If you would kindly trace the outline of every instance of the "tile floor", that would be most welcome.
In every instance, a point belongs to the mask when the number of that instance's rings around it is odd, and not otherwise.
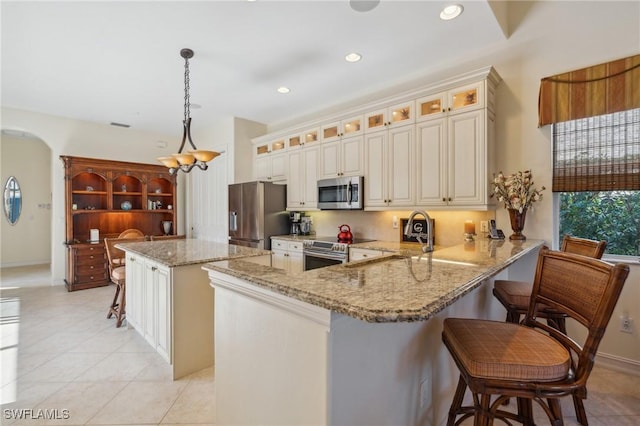
[[[0,310],[1,412],[0,425],[158,425],[163,424],[198,425],[215,424],[214,369],[206,369],[180,380],[172,381],[168,367],[135,330],[115,327],[115,319],[105,319],[106,309],[115,288],[111,286],[68,293],[63,286],[52,286],[48,267],[38,267],[4,268],[0,271]],[[585,404],[591,426],[615,426],[640,425],[640,377],[612,371],[596,366],[589,382],[589,398]],[[571,401],[562,402],[566,426],[577,425]],[[17,420],[18,409],[32,410],[23,414],[23,418]],[[543,415],[539,417],[538,425],[549,424]],[[463,425],[473,424],[470,418]]]

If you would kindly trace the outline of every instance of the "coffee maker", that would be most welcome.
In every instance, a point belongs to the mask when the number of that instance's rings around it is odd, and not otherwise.
[[[295,235],[301,234],[300,233],[300,227],[301,219],[304,213],[292,211],[290,213],[290,234]]]

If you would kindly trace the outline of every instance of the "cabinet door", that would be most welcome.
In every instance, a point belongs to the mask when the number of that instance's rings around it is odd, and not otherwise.
[[[448,171],[447,158],[447,150],[446,143],[447,139],[445,119],[441,118],[434,120],[420,123],[416,126],[417,132],[417,172],[417,204],[429,206],[440,205],[445,205],[447,201],[447,175]]]
[[[294,273],[304,272],[303,271],[303,254],[300,252],[289,252],[289,266],[288,271]]]
[[[318,163],[318,156],[319,150],[317,146],[309,147],[289,153],[289,179],[287,183],[287,207],[293,209],[313,209],[317,208],[317,195]]]
[[[340,154],[341,167],[340,174],[346,176],[362,176],[364,173],[364,139],[361,135],[343,139],[341,143],[341,156]]]
[[[365,207],[379,207],[386,206],[388,201],[386,185],[387,184],[386,165],[386,145],[388,132],[377,132],[366,136],[365,155],[366,177],[364,181],[365,189]]]
[[[271,267],[280,269],[287,270],[287,252],[282,250],[272,250],[271,255]]]
[[[341,144],[339,140],[331,142],[325,142],[321,145],[320,174],[323,178],[333,178],[339,176],[340,171],[340,150]]]
[[[156,349],[156,308],[154,282],[154,276],[156,267],[154,262],[144,260],[144,277],[143,281],[144,285],[143,294],[143,302],[144,306],[143,311],[144,318],[142,319],[143,335],[148,342]]]
[[[302,208],[304,198],[303,194],[304,188],[304,182],[301,181],[303,162],[302,163],[304,149],[289,152],[288,159],[288,174],[289,178],[287,182],[287,207],[293,209],[298,209]]]
[[[271,154],[271,181],[281,181],[287,179],[287,158],[285,154]]]
[[[313,209],[317,208],[317,184],[318,176],[319,150],[316,146],[312,148],[305,148],[303,151],[303,157],[304,161],[303,165],[304,197],[304,205],[305,209]]]
[[[135,328],[142,333],[142,329],[141,325],[143,320],[144,310],[144,281],[145,277],[144,262],[138,257],[131,254],[127,254],[126,261],[126,317],[128,325]]]
[[[395,208],[405,206],[413,206],[415,198],[415,168],[414,141],[415,127],[410,125],[392,129],[389,132],[389,137],[388,162],[387,175],[390,206]]]
[[[259,156],[255,159],[255,179],[263,181],[270,180],[271,168],[271,160],[268,154],[263,155]]]
[[[478,110],[452,116],[448,120],[448,128],[449,176],[448,193],[451,200],[449,205],[481,205],[487,203],[487,188],[485,180],[486,174],[486,159],[484,133],[484,110]]]
[[[421,121],[439,118],[443,116],[446,111],[445,106],[448,98],[447,92],[442,92],[421,98],[416,101],[416,121]]]
[[[157,345],[156,348],[158,352],[167,362],[172,363],[171,338],[172,301],[171,292],[171,279],[169,269],[158,265],[154,275],[154,286],[156,293],[156,306],[157,312],[156,316],[157,320],[156,331],[157,335],[156,340]]]
[[[485,107],[484,85],[484,81],[482,81],[457,88],[453,90],[449,91],[448,107],[448,111],[452,113],[464,112],[479,109]]]
[[[389,128],[392,128],[405,125],[415,123],[415,110],[414,112],[415,105],[415,101],[409,101],[407,102],[391,106],[388,110],[388,120],[387,124]]]

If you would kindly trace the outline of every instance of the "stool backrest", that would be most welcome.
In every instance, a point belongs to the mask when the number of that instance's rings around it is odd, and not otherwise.
[[[599,241],[574,237],[566,234],[562,241],[561,251],[571,253],[577,254],[597,259],[601,259],[607,247],[607,242],[603,240]]]
[[[593,366],[597,350],[629,272],[629,265],[619,263],[615,265],[596,259],[576,254],[550,250],[545,246],[539,254],[529,309],[524,321],[525,325],[542,329],[565,345],[569,351],[576,355],[577,362],[575,371],[576,381],[583,381],[586,385],[586,380]],[[582,346],[561,332],[536,318],[536,312],[539,304],[544,304],[565,313],[587,329],[587,336]]]
[[[143,232],[139,230],[134,228],[130,228],[123,231],[119,234],[118,238],[135,238],[144,237],[144,233]]]

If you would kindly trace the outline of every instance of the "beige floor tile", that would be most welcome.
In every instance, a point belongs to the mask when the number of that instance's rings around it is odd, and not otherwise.
[[[214,383],[202,381],[191,381],[169,410],[162,420],[163,424],[205,423],[215,423],[215,390]]]
[[[131,382],[91,419],[87,424],[128,424],[137,423],[158,424],[169,410],[180,394],[185,388],[188,382]]]
[[[19,381],[32,382],[71,382],[83,373],[97,364],[105,358],[108,354],[94,353],[63,353],[54,358],[21,377]]]
[[[160,356],[158,354],[150,353],[111,353],[102,359],[97,363],[76,377],[73,381],[87,382],[91,381],[95,382],[116,381],[131,381],[143,371],[147,367],[153,363],[155,358]]]
[[[16,421],[14,425],[67,425],[84,424],[109,402],[118,393],[127,385],[127,382],[114,382],[105,383],[91,382],[80,382],[68,383],[42,402],[33,408],[35,409],[50,410],[58,410],[58,418],[27,421]]]

